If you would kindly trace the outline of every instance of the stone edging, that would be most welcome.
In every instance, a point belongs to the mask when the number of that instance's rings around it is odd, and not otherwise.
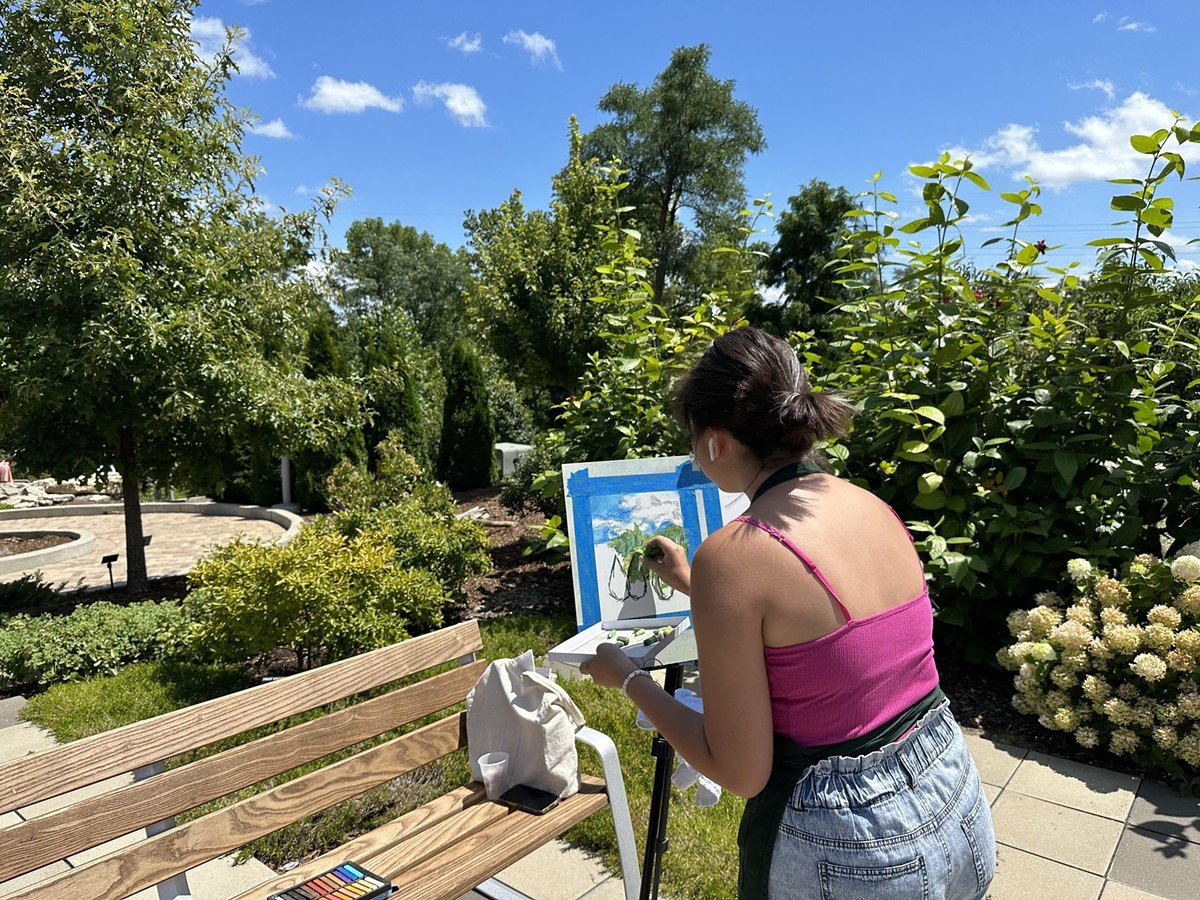
[[[195,513],[211,516],[229,516],[270,521],[285,528],[285,532],[275,543],[283,547],[296,537],[304,523],[301,517],[285,509],[204,501],[189,500],[181,501],[141,503],[142,513]],[[124,515],[123,503],[103,504],[90,504],[72,504],[15,510],[0,510],[0,524],[27,519],[98,515]]]
[[[5,575],[20,571],[35,569],[41,566],[84,555],[92,551],[95,541],[94,535],[90,532],[81,530],[24,530],[16,529],[8,530],[0,528],[0,535],[13,535],[32,538],[53,535],[69,535],[74,537],[70,542],[42,549],[0,558],[0,575]]]

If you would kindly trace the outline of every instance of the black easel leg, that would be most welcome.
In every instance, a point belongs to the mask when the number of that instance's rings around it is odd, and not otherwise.
[[[672,746],[656,733],[652,745],[652,753],[657,759],[649,815],[648,830],[644,858],[640,900],[657,900],[661,875],[663,855],[668,846],[667,832],[672,768],[675,754]],[[665,689],[672,697],[682,683],[682,665],[672,665],[665,668]]]

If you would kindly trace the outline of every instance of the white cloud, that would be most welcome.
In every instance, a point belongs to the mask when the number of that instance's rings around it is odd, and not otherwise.
[[[1094,24],[1099,23],[1105,21],[1108,17],[1108,13],[1105,11],[1101,11],[1094,16],[1093,21]]]
[[[503,39],[503,43],[518,45],[530,53],[532,61],[536,63],[552,62],[557,69],[561,70],[562,66],[556,51],[556,45],[554,41],[537,32],[530,34],[522,30],[515,30],[509,32]]]
[[[421,105],[436,100],[441,100],[445,107],[463,127],[483,127],[487,125],[485,116],[486,106],[476,90],[469,85],[450,83],[433,84],[422,81],[413,87],[414,101]]]
[[[1118,26],[1117,30],[1123,32],[1136,32],[1151,33],[1156,31],[1155,26],[1145,22],[1132,20],[1128,17],[1122,17]]]
[[[1197,93],[1196,88],[1185,84],[1177,80],[1174,85],[1175,90],[1188,96],[1193,96]]]
[[[288,128],[281,118],[277,118],[270,121],[253,125],[250,130],[255,134],[270,138],[281,139],[292,139],[297,136],[292,132]]]
[[[311,188],[304,184],[300,184],[295,188],[294,193],[299,196],[312,196],[317,193],[316,189]]]
[[[679,496],[673,492],[660,492],[657,493],[631,494],[623,497],[620,503],[620,509],[628,511],[630,520],[656,524],[666,520],[682,522],[682,515]]]
[[[1148,134],[1170,125],[1173,119],[1170,109],[1160,101],[1141,92],[1134,92],[1119,105],[1094,116],[1063,124],[1064,131],[1079,139],[1077,143],[1055,150],[1044,149],[1039,145],[1036,127],[1015,123],[1004,126],[974,150],[955,148],[950,151],[955,156],[970,155],[977,167],[1007,169],[1015,175],[1030,175],[1048,188],[1063,188],[1077,182],[1122,177],[1140,177],[1145,175],[1146,157],[1130,148],[1129,137],[1135,134]],[[1200,150],[1192,144],[1172,148],[1190,162],[1200,160]]]
[[[218,17],[197,17],[192,20],[191,34],[198,46],[199,55],[208,59],[216,57],[224,43],[226,36],[226,24]],[[245,77],[267,79],[275,77],[275,73],[265,61],[250,49],[250,31],[243,28],[241,35],[234,47],[232,57],[238,68],[239,74]]]
[[[1102,91],[1110,100],[1115,98],[1115,87],[1112,81],[1105,79],[1094,79],[1090,81],[1082,83],[1068,83],[1068,87],[1072,90],[1091,89]]]
[[[482,39],[481,34],[477,33],[470,39],[465,31],[448,42],[449,47],[459,50],[465,54],[470,54],[482,51]]]
[[[404,101],[402,97],[389,97],[367,82],[349,82],[321,75],[313,85],[311,95],[302,102],[304,106],[313,110],[326,113],[359,113],[370,108],[378,108],[398,113],[403,109]]]

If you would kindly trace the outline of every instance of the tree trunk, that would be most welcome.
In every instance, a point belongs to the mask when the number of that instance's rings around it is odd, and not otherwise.
[[[660,212],[658,234],[658,250],[654,278],[654,302],[662,305],[667,269],[669,264],[667,232],[668,226],[674,224],[674,212],[672,205],[673,183],[664,193],[664,197]]]
[[[140,471],[137,458],[136,437],[128,427],[121,427],[119,431],[119,461],[124,509],[126,548],[127,589],[131,592],[145,591],[148,587],[148,582],[140,502]]]

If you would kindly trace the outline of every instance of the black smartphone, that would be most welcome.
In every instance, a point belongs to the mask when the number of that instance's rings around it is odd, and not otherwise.
[[[560,798],[552,793],[522,784],[518,784],[510,789],[499,798],[501,802],[514,808],[538,815],[543,814],[554,807],[559,803]]]

